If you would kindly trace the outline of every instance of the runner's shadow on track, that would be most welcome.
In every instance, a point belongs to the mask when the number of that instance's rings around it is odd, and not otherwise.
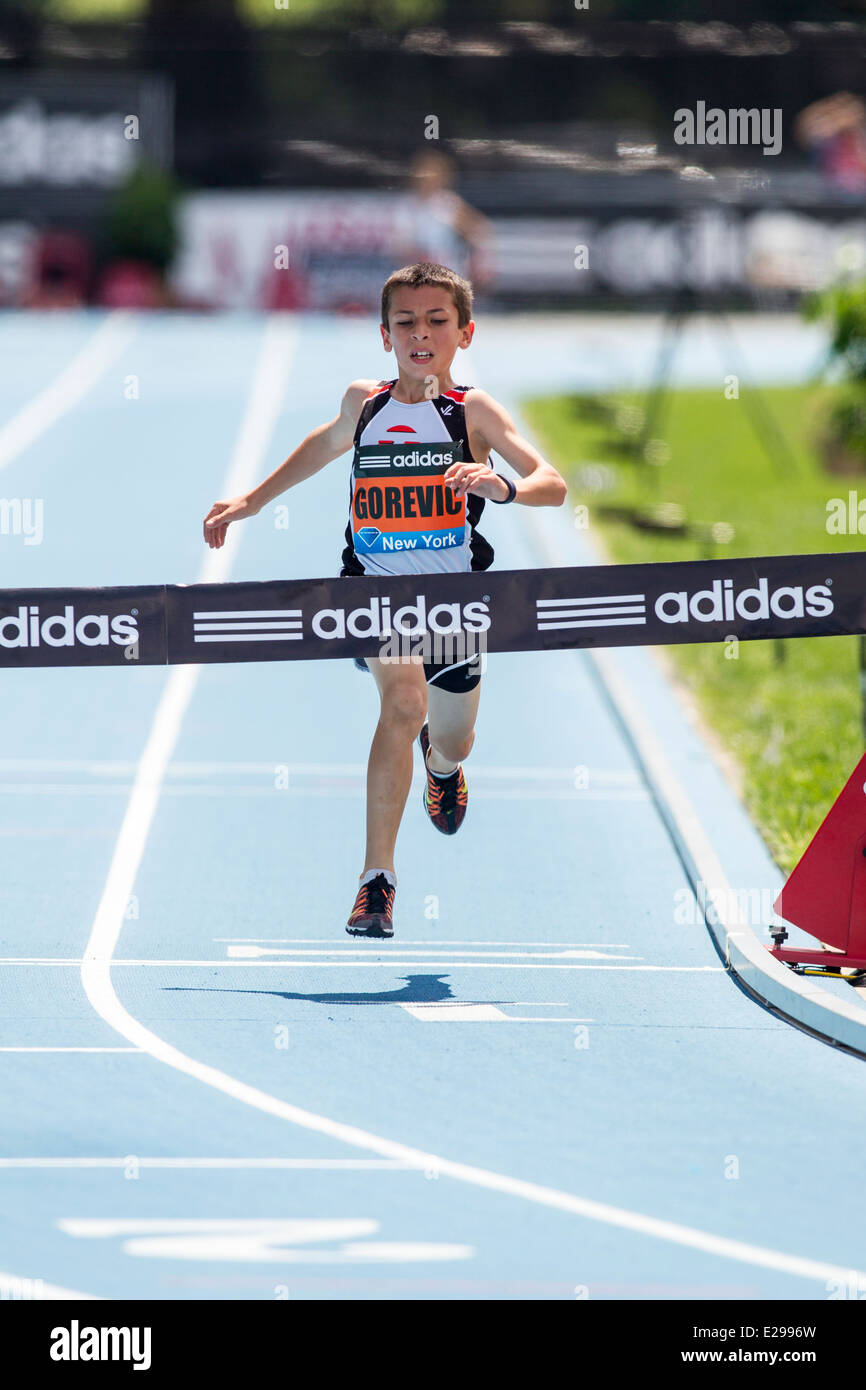
[[[376,993],[307,993],[256,989],[217,989],[213,987],[169,986],[166,990],[177,992],[212,992],[266,995],[292,1001],[314,1002],[324,1004],[380,1004],[403,1003],[433,1003],[451,1000],[454,996],[445,976],[437,975],[410,975],[402,978],[407,982],[404,988]]]

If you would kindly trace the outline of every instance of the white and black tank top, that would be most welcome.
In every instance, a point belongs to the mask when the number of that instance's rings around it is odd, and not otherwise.
[[[396,402],[390,394],[396,380],[376,388],[364,402],[355,431],[349,495],[349,513],[340,576],[371,574],[405,574],[486,570],[492,563],[495,551],[477,529],[485,499],[471,494],[457,499],[442,478],[454,462],[472,461],[465,418],[465,397],[471,387],[455,387],[434,398],[415,403]]]

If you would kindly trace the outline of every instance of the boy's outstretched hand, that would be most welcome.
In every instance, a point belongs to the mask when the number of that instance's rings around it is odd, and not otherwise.
[[[246,518],[256,514],[257,509],[250,504],[246,496],[239,496],[228,501],[218,501],[213,504],[203,524],[204,539],[211,548],[219,548],[224,544],[228,527],[231,522]]]

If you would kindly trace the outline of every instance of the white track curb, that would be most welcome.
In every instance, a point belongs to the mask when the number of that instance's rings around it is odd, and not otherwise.
[[[749,993],[791,1022],[832,1044],[866,1057],[866,1011],[861,1004],[839,999],[813,982],[814,977],[801,977],[771,955],[742,916],[719,859],[695,810],[633,692],[619,670],[613,650],[590,650],[586,652],[607,698],[636,757],[656,805],[685,868],[711,934],[727,966]],[[527,508],[525,512],[531,541],[543,561],[551,567],[577,564],[569,528],[551,510]],[[584,531],[580,541],[592,551],[595,564],[610,563]],[[518,426],[527,434],[525,423]]]

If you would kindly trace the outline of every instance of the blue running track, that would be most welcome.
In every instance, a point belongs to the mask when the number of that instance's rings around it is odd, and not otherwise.
[[[98,1298],[147,1299],[825,1299],[846,1271],[863,1267],[864,1199],[860,1158],[866,1063],[822,1045],[758,1007],[725,972],[704,925],[681,920],[685,873],[586,656],[567,653],[490,655],[468,774],[469,814],[457,838],[439,837],[423,815],[420,756],[398,843],[394,941],[358,942],[343,932],[362,867],[365,763],[378,712],[375,685],[348,661],[5,672],[0,770],[2,1085],[0,1272],[7,1279]],[[346,382],[386,371],[373,323],[315,318],[83,315],[0,319],[0,497],[43,499],[43,540],[0,534],[7,586],[196,582],[217,562],[226,580],[335,575],[346,525],[346,458],[284,496],[288,526],[270,509],[233,529],[218,562],[201,540],[201,521],[234,469],[264,478],[312,426],[334,415]],[[520,400],[520,361],[533,360],[531,386],[568,384],[580,338],[544,365],[545,333],[494,321],[468,370],[510,404]],[[487,508],[483,525],[501,569],[544,564],[524,508]]]

